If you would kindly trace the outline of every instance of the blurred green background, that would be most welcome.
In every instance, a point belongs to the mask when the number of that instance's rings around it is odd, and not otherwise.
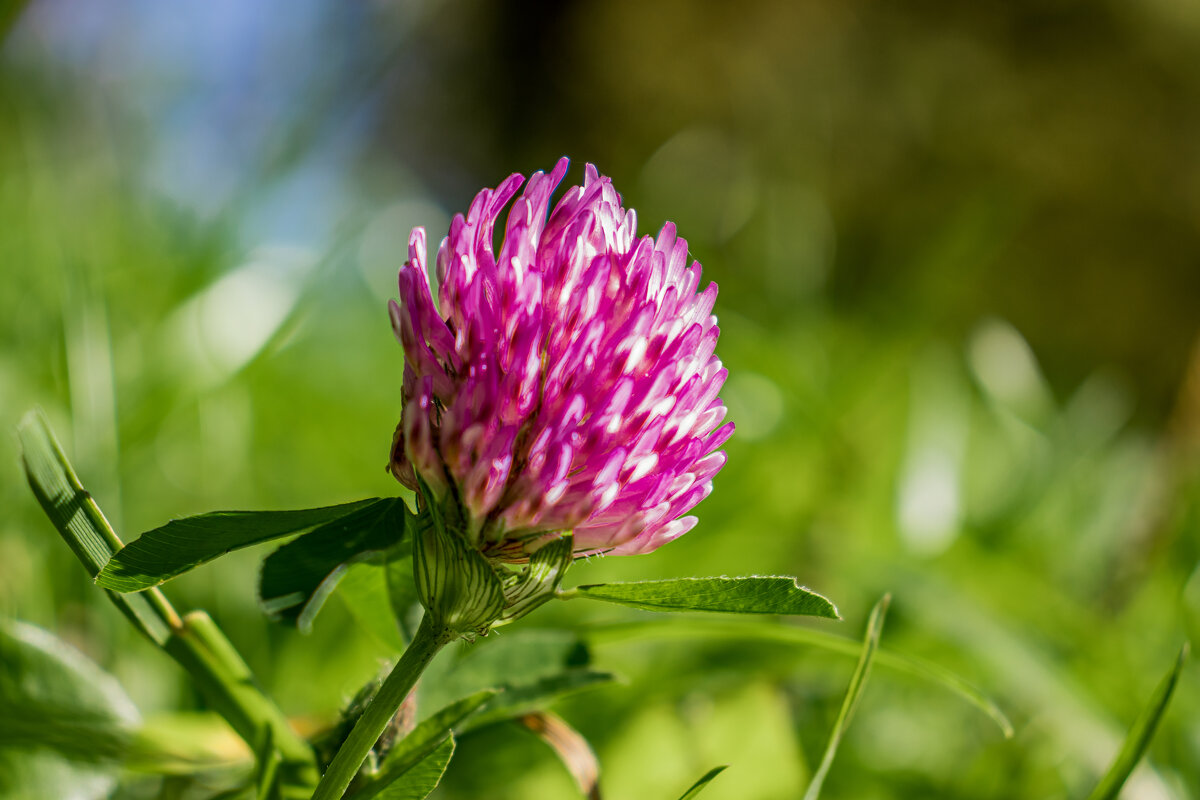
[[[572,157],[571,182],[589,160],[610,176],[649,233],[671,218],[720,290],[721,355],[731,373],[724,396],[739,430],[694,532],[651,556],[577,564],[567,582],[706,574],[792,574],[837,602],[846,620],[816,626],[856,638],[876,597],[894,592],[883,646],[953,668],[994,698],[1017,724],[1008,742],[979,712],[940,688],[879,668],[822,795],[831,798],[1042,798],[1085,796],[1182,642],[1200,633],[1200,6],[1187,2],[834,3],[442,2],[314,2],[0,1],[0,257],[9,287],[0,294],[0,421],[11,430],[27,408],[45,408],[83,479],[126,540],[172,517],[217,508],[290,508],[396,493],[384,466],[398,413],[402,361],[385,313],[410,226],[425,224],[435,242],[480,187]],[[712,764],[731,763],[705,798],[798,798],[822,750],[854,660],[813,649],[700,635],[596,644],[593,657],[629,683],[577,696],[557,709],[594,744],[609,798],[673,798]],[[29,495],[10,434],[0,461],[0,616],[36,623],[70,642],[121,680],[143,716],[199,707],[196,692],[94,589]],[[326,722],[388,656],[332,601],[308,638],[264,621],[253,595],[261,548],[188,575],[167,587],[178,606],[208,608],[287,711],[309,730]],[[533,736],[497,727],[464,739],[438,798],[577,797],[565,771]],[[1190,664],[1148,759],[1122,796],[1150,800],[1200,796],[1200,671]],[[522,621],[527,628],[639,617],[563,603]],[[130,779],[127,796],[154,796],[153,779]]]

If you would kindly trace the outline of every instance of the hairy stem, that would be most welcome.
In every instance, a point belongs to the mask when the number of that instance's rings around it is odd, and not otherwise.
[[[339,750],[317,787],[312,800],[336,800],[341,797],[390,721],[421,675],[439,651],[455,637],[443,626],[432,621],[432,614],[426,613],[412,641],[360,718]]]

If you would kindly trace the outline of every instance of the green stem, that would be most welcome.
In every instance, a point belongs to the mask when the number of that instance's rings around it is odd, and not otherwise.
[[[187,671],[210,704],[253,749],[268,735],[282,759],[282,778],[285,785],[306,791],[316,784],[317,776],[312,751],[307,742],[292,730],[284,714],[259,688],[248,666],[222,632],[206,613],[197,611],[188,613],[164,645],[164,650]]]
[[[105,592],[114,605],[144,634],[186,670],[212,706],[255,751],[267,732],[282,761],[282,780],[284,797],[306,797],[318,778],[315,756],[306,741],[292,730],[282,712],[256,684],[247,665],[215,623],[203,612],[188,614],[183,620],[159,588],[133,594]],[[33,411],[22,420],[19,430],[26,476],[36,499],[92,579],[123,545],[91,495],[83,487],[43,415]]]
[[[338,751],[312,797],[312,800],[339,800],[402,703],[437,653],[455,637],[443,626],[431,620],[432,614],[426,613],[411,642]]]

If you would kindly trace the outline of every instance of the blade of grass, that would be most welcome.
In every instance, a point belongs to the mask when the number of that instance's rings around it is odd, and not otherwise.
[[[95,579],[109,558],[122,547],[122,543],[89,493],[83,488],[42,413],[34,410],[25,416],[18,428],[26,477],[37,500],[65,542],[74,553],[91,578]],[[123,596],[112,592],[106,592],[113,603],[142,633],[162,647],[173,629],[180,624],[179,618],[160,591],[153,590],[140,595]]]
[[[864,690],[876,652],[886,613],[891,597],[887,593],[873,608],[869,617],[859,660],[850,682],[846,695],[831,734],[830,739],[819,766],[802,800],[817,800],[842,738],[850,723],[853,713]]]
[[[1087,800],[1116,800],[1126,781],[1146,751],[1168,706],[1189,653],[1189,645],[1185,642],[1171,668],[1160,682],[1150,700],[1133,724],[1121,748],[1108,770]]]
[[[723,765],[712,769],[703,776],[678,799],[681,800],[691,800],[697,796],[713,779],[728,767]]]

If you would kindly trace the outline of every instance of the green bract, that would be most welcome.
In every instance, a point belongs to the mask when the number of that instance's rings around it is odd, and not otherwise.
[[[418,598],[435,622],[460,636],[484,635],[492,626],[516,620],[552,598],[573,557],[572,538],[569,533],[552,538],[532,553],[525,565],[517,566],[489,559],[469,543],[465,534],[454,523],[458,516],[443,513],[440,506],[428,502],[416,519],[413,546],[413,569]]]

